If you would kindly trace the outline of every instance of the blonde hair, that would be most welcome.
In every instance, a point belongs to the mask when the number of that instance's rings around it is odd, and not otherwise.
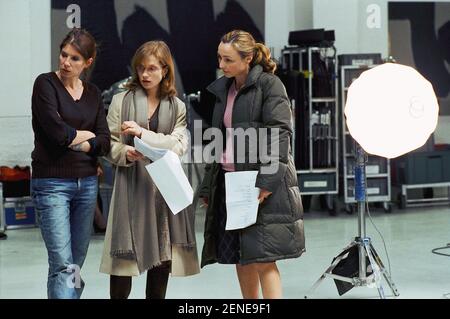
[[[277,67],[276,63],[272,60],[270,50],[262,43],[256,42],[252,35],[246,31],[238,30],[234,30],[224,35],[221,39],[221,43],[230,43],[237,51],[242,58],[252,56],[252,60],[250,64],[252,67],[256,65],[261,65],[264,71],[270,73],[274,73]]]
[[[135,53],[131,63],[132,71],[132,79],[124,86],[131,90],[135,90],[141,86],[138,75],[137,68],[142,62],[146,58],[153,56],[158,60],[162,67],[167,69],[167,71],[159,85],[159,98],[172,97],[176,95],[177,93],[175,86],[175,75],[173,59],[169,48],[165,42],[161,41],[149,41],[140,46]]]

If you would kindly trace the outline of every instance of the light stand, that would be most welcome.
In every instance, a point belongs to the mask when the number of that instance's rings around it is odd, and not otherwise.
[[[358,236],[338,256],[334,258],[331,265],[316,282],[307,294],[310,295],[326,277],[334,279],[340,295],[356,286],[376,287],[381,298],[386,298],[381,282],[383,276],[395,296],[399,294],[390,276],[373,246],[370,238],[366,236],[365,217],[367,201],[366,197],[365,154],[363,148],[371,154],[389,158],[398,157],[422,146],[436,128],[438,122],[439,106],[432,84],[413,68],[408,66],[390,63],[385,63],[364,71],[351,84],[348,89],[344,112],[349,133],[357,141],[356,148],[355,183],[355,198],[358,209]],[[379,129],[382,124],[383,130]]]
[[[366,237],[366,226],[365,222],[366,206],[366,184],[365,171],[366,153],[358,143],[356,143],[355,187],[355,200],[357,201],[358,215],[358,235],[339,255],[335,257],[331,265],[321,276],[315,283],[305,297],[308,298],[326,277],[349,283],[356,287],[360,286],[375,287],[377,288],[380,298],[384,299],[385,295],[381,280],[382,275],[395,296],[400,296],[389,274],[385,268],[379,256],[376,252],[369,237]],[[357,247],[358,253],[358,271],[355,276],[349,277],[344,276],[333,273],[333,271],[338,265],[340,261],[346,258],[353,247]],[[367,265],[367,258],[369,262]]]
[[[186,116],[187,128],[191,134],[189,135],[191,136],[189,146],[189,162],[187,167],[188,171],[188,179],[191,184],[193,183],[192,174],[192,167],[194,166],[195,173],[196,175],[197,181],[201,181],[200,171],[194,160],[193,156],[194,152],[194,142],[192,138],[195,134],[194,133],[194,128],[192,122],[192,101],[200,102],[201,94],[200,90],[196,93],[192,93],[188,95],[186,94],[183,95],[184,99],[186,102]]]

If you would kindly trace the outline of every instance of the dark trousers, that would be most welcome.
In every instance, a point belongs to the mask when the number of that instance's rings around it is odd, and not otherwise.
[[[169,262],[165,262],[161,265],[153,268],[147,271],[146,290],[146,299],[165,299],[168,281],[171,265],[170,260]],[[127,299],[131,291],[132,283],[132,276],[120,276],[110,275],[110,295],[111,299]]]
[[[216,241],[216,250],[218,263],[223,264],[238,264],[240,260],[240,245],[239,230],[225,230],[227,217],[226,202],[225,177],[225,171],[221,169],[218,175],[217,182],[217,187],[215,199],[215,212],[217,221],[216,226],[216,232],[217,236]]]

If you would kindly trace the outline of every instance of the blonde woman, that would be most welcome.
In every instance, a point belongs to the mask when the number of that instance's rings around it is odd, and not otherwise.
[[[107,117],[108,124],[111,131],[111,151],[108,158],[116,166],[114,186],[111,205],[105,237],[105,244],[100,271],[110,275],[110,295],[112,299],[128,298],[131,290],[132,277],[147,271],[146,299],[165,299],[169,273],[175,276],[188,276],[199,272],[194,226],[194,213],[191,206],[178,214],[173,215],[144,167],[151,162],[138,152],[133,147],[133,138],[137,137],[149,145],[160,148],[169,149],[181,156],[187,151],[186,118],[186,109],[184,103],[176,97],[174,70],[174,63],[168,46],[163,41],[151,41],[142,45],[136,52],[132,61],[133,75],[127,91],[118,94],[113,97]]]
[[[304,251],[303,211],[294,163],[290,148],[292,131],[290,106],[285,89],[279,78],[274,75],[276,64],[270,59],[270,50],[261,43],[256,43],[252,35],[240,30],[234,30],[224,35],[218,47],[218,62],[224,76],[212,83],[207,89],[217,97],[211,125],[222,130],[241,128],[245,130],[249,128],[279,129],[279,154],[272,154],[271,163],[279,166],[274,173],[265,173],[260,169],[265,166],[259,158],[257,163],[252,163],[247,156],[236,161],[236,151],[240,146],[232,144],[232,134],[227,134],[225,145],[220,161],[207,165],[204,179],[200,188],[199,195],[207,206],[202,261],[201,266],[217,262],[224,264],[235,264],[243,298],[258,299],[261,287],[263,298],[282,298],[281,278],[276,264],[277,260],[299,257]],[[255,186],[260,188],[259,200],[260,204],[256,224],[243,229],[229,231],[225,230],[226,218],[224,175],[230,171],[259,170]],[[249,149],[261,143],[259,137],[246,146],[246,156],[250,153]]]

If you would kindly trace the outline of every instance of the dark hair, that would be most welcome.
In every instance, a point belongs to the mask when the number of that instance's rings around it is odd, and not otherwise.
[[[160,98],[171,97],[175,96],[177,93],[175,86],[175,72],[173,59],[169,48],[164,41],[149,41],[140,46],[135,53],[131,63],[132,71],[132,79],[124,86],[132,91],[141,86],[139,79],[137,68],[145,58],[152,56],[156,58],[162,67],[167,69],[166,73],[159,85],[159,91],[158,93]]]
[[[60,52],[68,44],[72,45],[81,55],[85,60],[91,59],[95,60],[97,48],[96,42],[94,38],[87,30],[79,28],[73,28],[66,36],[60,45]]]
[[[245,31],[239,30],[234,30],[224,35],[221,39],[221,43],[230,43],[237,51],[242,59],[248,56],[252,56],[252,60],[250,64],[252,67],[258,64],[262,66],[264,71],[270,73],[274,73],[276,69],[276,63],[272,60],[270,50],[262,43],[257,43],[251,34]]]

